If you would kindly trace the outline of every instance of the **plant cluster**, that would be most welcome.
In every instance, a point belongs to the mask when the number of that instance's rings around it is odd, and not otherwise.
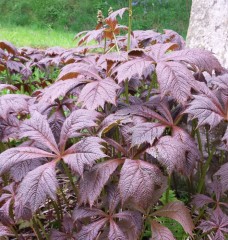
[[[96,239],[125,240],[150,239],[155,240],[170,239],[226,239],[228,231],[227,211],[228,169],[227,157],[228,145],[228,72],[209,51],[186,48],[183,38],[174,31],[166,30],[163,34],[152,31],[131,31],[130,27],[120,25],[116,19],[128,11],[131,19],[131,12],[127,7],[116,11],[111,11],[106,19],[100,11],[98,15],[98,24],[95,30],[80,33],[75,37],[80,39],[76,48],[67,50],[58,47],[45,50],[25,48],[18,49],[6,42],[0,42],[0,69],[1,73],[0,122],[1,153],[0,158],[0,236],[7,236],[16,239],[59,239],[92,240]],[[87,45],[94,40],[97,45]]]

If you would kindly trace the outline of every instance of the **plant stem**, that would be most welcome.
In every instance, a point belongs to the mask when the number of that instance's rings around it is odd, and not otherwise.
[[[59,227],[60,230],[61,221],[62,223],[61,217],[58,206],[55,201],[52,200],[52,204],[56,213]]]
[[[64,203],[65,203],[68,208],[69,212],[70,210],[71,212],[69,203],[62,188],[60,187],[59,189],[62,195]]]
[[[209,131],[207,127],[205,127],[206,129],[206,136],[207,146],[207,150],[209,156],[210,153],[210,144]]]
[[[129,11],[128,26],[128,32],[127,51],[128,51],[130,50],[131,40],[132,22],[132,17],[133,13],[132,8],[132,0],[129,0]]]
[[[11,230],[14,234],[17,240],[18,239],[19,240],[20,238],[17,232],[17,230],[13,227],[15,226],[11,226],[10,228]]]
[[[66,164],[62,161],[62,164],[65,172],[69,179],[72,186],[74,192],[76,196],[78,196],[78,192],[74,183],[72,175]]]
[[[157,77],[156,73],[154,71],[152,78],[148,89],[148,93],[146,99],[146,101],[149,101],[150,95],[150,93],[155,83],[156,83]]]
[[[128,84],[128,80],[126,80],[125,83],[125,91],[126,103],[129,104],[129,95]]]
[[[115,42],[116,49],[119,55],[120,55],[120,50],[119,49],[117,40],[115,34],[113,32],[113,35]]]
[[[129,11],[128,26],[128,32],[127,47],[127,51],[131,50],[130,49],[131,42],[131,38],[132,22],[132,0],[129,0]],[[129,95],[128,86],[128,80],[126,80],[125,83],[125,91],[126,103],[129,104],[129,100],[128,93]]]
[[[200,180],[197,191],[199,193],[201,193],[204,185],[205,183],[205,177],[211,162],[213,157],[213,155],[215,151],[215,147],[213,147],[204,166],[202,170],[202,174]]]
[[[40,232],[35,219],[33,217],[32,222],[32,227],[34,232],[37,237],[38,240],[42,240],[43,238]]]
[[[46,235],[46,231],[43,225],[39,219],[35,216],[34,217],[34,218],[36,222],[36,224],[37,222],[42,231],[44,235],[46,240],[50,239],[49,238],[47,234]]]
[[[166,198],[164,199],[166,199],[166,203],[170,202],[169,201],[169,194],[171,186],[171,175],[169,175],[168,178],[168,186],[166,192],[165,196],[166,194]]]

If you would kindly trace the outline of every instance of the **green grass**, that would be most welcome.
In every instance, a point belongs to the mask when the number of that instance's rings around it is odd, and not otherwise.
[[[81,1],[77,0],[12,0],[0,0],[0,7],[1,11],[0,18],[0,23],[6,23],[11,25],[24,26],[36,26],[43,29],[49,28],[62,31],[63,32],[67,31],[78,32],[85,30],[90,30],[95,28],[97,19],[96,18],[98,8],[103,11],[104,16],[107,16],[108,9],[111,5],[114,10],[128,6],[128,0],[85,0]],[[191,5],[191,0],[132,0],[136,3],[133,7],[133,29],[154,29],[160,31],[163,29],[171,29],[178,32],[185,37],[187,31]],[[121,24],[127,24],[127,15],[126,13]]]
[[[17,47],[28,46],[32,47],[45,48],[53,46],[59,46],[67,48],[71,48],[76,46],[76,42],[72,40],[74,39],[75,33],[71,32],[66,32],[54,30],[46,28],[42,29],[30,26],[22,26],[4,25],[0,25],[0,40],[4,40],[8,41],[12,43]]]
[[[81,31],[94,29],[96,25],[96,20],[97,10],[101,9],[106,17],[108,10],[111,5],[114,10],[128,6],[128,0],[82,0],[84,1],[73,0],[0,0],[0,7],[1,11],[0,18],[0,40],[6,40],[11,42],[17,46],[28,46],[45,48],[51,46],[60,46],[68,48],[76,46],[73,40],[74,35]],[[185,39],[188,27],[191,4],[191,0],[133,0],[138,3],[133,8],[133,30],[138,29],[153,29],[162,32],[162,29],[170,29],[179,32]],[[120,24],[128,24],[127,12],[120,22]]]

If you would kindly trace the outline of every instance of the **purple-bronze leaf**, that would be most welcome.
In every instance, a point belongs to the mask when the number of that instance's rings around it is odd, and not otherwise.
[[[120,221],[119,227],[123,227],[121,226],[125,224],[125,228],[121,228],[124,233],[126,236],[131,235],[132,237],[126,239],[138,239],[140,234],[141,234],[143,225],[142,216],[140,212],[136,211],[122,211],[124,212],[120,212],[113,215],[113,218],[118,218]],[[128,228],[129,226],[130,233],[129,233],[127,228]],[[126,224],[128,225],[126,227],[125,223]]]
[[[151,45],[146,48],[147,55],[150,56],[150,57],[153,61],[157,63],[161,61],[162,58],[163,60],[163,56],[167,56],[164,54],[169,51],[174,50],[178,48],[178,45],[174,43],[156,43],[158,44]]]
[[[68,234],[67,234],[63,232],[61,232],[55,229],[52,229],[51,232],[50,239],[53,240],[69,240]]]
[[[215,203],[215,202],[212,198],[207,196],[203,194],[199,194],[195,195],[192,201],[192,204],[196,206],[196,208],[201,208],[206,205],[211,203]]]
[[[169,136],[165,136],[161,138],[160,139],[156,145],[146,150],[146,152],[154,157],[163,165],[167,168],[167,171],[170,175],[174,170],[178,172],[185,173],[186,167],[186,155],[185,157],[186,150],[184,144],[179,140],[174,137]]]
[[[175,240],[175,239],[171,231],[166,227],[162,225],[156,221],[152,221],[151,224],[152,236],[151,240]]]
[[[220,210],[222,209],[217,208],[216,210],[211,213],[210,214],[210,218],[207,220],[202,220],[199,226],[197,227],[203,231],[203,233],[207,233],[212,231],[216,233],[216,236],[220,236],[220,238],[215,238],[213,239],[220,240],[224,240],[226,239],[224,235],[224,233],[228,233],[228,216],[224,213]]]
[[[222,69],[221,65],[214,55],[210,52],[202,49],[183,49],[185,50],[175,51],[174,51],[163,56],[162,61],[182,61],[194,66],[196,66],[200,69],[201,73],[202,71],[206,71],[211,74],[212,74],[212,71],[215,70],[219,71]]]
[[[91,207],[96,199],[97,199],[101,192],[103,188],[109,179],[111,175],[116,169],[123,161],[122,159],[115,159],[113,160],[109,160],[102,163],[96,165],[89,171],[84,173],[82,178],[79,183],[80,187],[79,190],[80,202],[85,203],[89,203]]]
[[[15,147],[17,148],[12,148],[7,150],[0,154],[0,175],[5,172],[9,170],[15,165],[23,162],[28,160],[37,159],[39,160],[37,161],[41,161],[38,159],[48,157],[53,158],[55,155],[44,151],[37,148],[31,147]]]
[[[100,144],[104,142],[102,139],[95,137],[87,137],[75,144],[65,151],[63,158],[64,162],[66,162],[70,167],[73,171],[78,172],[81,176],[83,173],[84,167],[85,165],[92,166],[95,161],[101,158],[107,157],[107,155],[103,153],[102,148],[104,147]]]
[[[147,162],[139,160],[126,159],[124,164],[121,170],[119,184],[120,193],[122,201],[122,203],[126,203],[128,199],[133,202],[137,206],[142,209],[147,210],[148,207],[150,207],[153,197],[153,193],[156,185],[160,186],[162,183],[162,173],[158,167]]]
[[[41,104],[46,103],[54,103],[56,99],[57,99],[60,97],[64,97],[71,91],[76,88],[83,83],[87,82],[86,80],[82,79],[77,79],[73,78],[75,79],[70,79],[66,81],[58,81],[49,86],[43,90],[39,99],[39,101]]]
[[[87,218],[95,217],[96,216],[104,217],[107,215],[101,210],[96,208],[80,207],[76,207],[73,212],[73,213],[72,217],[74,221],[81,220]]]
[[[12,225],[14,222],[11,217],[10,214],[10,206],[12,202],[11,200],[13,199],[10,198],[1,206],[0,211],[0,222],[5,225],[8,226]]]
[[[111,13],[111,14],[107,17],[113,20],[115,20],[118,15],[121,19],[122,17],[124,13],[124,12],[128,10],[128,8],[122,8],[120,9],[119,9]]]
[[[16,47],[11,43],[7,41],[0,41],[0,49],[5,50],[9,53],[11,53],[13,55],[17,55],[18,53],[18,51]]]
[[[147,142],[152,145],[156,139],[159,139],[163,133],[166,127],[163,125],[159,123],[155,123],[145,122],[147,123],[142,123],[138,125],[137,125],[133,128],[132,139],[131,145],[134,146],[139,145],[143,143]]]
[[[198,126],[209,124],[211,128],[213,128],[221,122],[225,116],[224,115],[221,105],[217,105],[210,97],[203,95],[195,95],[193,100],[189,105],[185,112],[191,115],[192,117],[190,118],[194,119],[197,118],[198,120]]]
[[[10,227],[5,226],[0,223],[0,237],[13,236],[14,235],[10,228]]]
[[[31,159],[16,163],[13,167],[11,167],[10,171],[10,175],[11,175],[15,182],[20,182],[25,176],[29,171],[33,170],[39,166],[45,163],[46,162],[45,158],[37,158],[34,160]]]
[[[114,73],[118,72],[117,73],[116,79],[117,78],[119,83],[120,83],[128,79],[130,80],[133,76],[142,77],[146,77],[154,71],[154,66],[151,60],[150,59],[148,60],[141,58],[137,58],[121,64],[112,72]]]
[[[22,125],[21,126],[21,135],[20,133],[21,138],[26,137],[28,137],[33,140],[47,147],[52,151],[57,154],[59,154],[59,150],[56,142],[50,127],[48,123],[47,118],[36,111],[35,110],[32,116],[29,120],[24,121]]]
[[[62,111],[61,111],[62,109],[55,111],[48,120],[51,130],[57,143],[59,143],[60,135],[62,126],[65,119],[65,117]]]
[[[200,152],[194,140],[187,132],[182,129],[178,127],[174,126],[173,129],[172,136],[176,138],[178,141],[182,142],[185,149],[185,165],[183,166],[184,168],[183,170],[184,174],[189,175],[187,176],[191,175],[195,167],[196,163],[196,162],[200,160]]]
[[[111,219],[110,222],[110,228],[108,238],[110,240],[126,240],[126,236],[125,235],[121,229],[116,222]]]
[[[116,92],[119,88],[119,87],[115,82],[115,81],[110,78],[107,78],[91,82],[86,85],[82,90],[79,96],[78,102],[83,102],[83,108],[85,105],[87,109],[92,110],[97,109],[99,106],[103,108],[106,101],[112,104],[116,105]]]
[[[228,163],[225,163],[225,164],[221,166],[221,168],[214,174],[220,177],[221,183],[223,187],[224,192],[225,191],[228,190]]]
[[[1,91],[5,89],[6,89],[14,91],[18,90],[15,86],[7,84],[0,84],[0,91]]]
[[[117,186],[118,185],[110,184],[107,188],[107,200],[109,208],[110,213],[113,213],[120,202],[121,200],[119,190]]]
[[[79,62],[81,63],[75,63],[69,64],[62,68],[62,70],[60,74],[59,75],[58,79],[60,80],[64,80],[68,79],[77,78],[79,74],[80,75],[84,75],[88,77],[94,78],[100,80],[102,80],[101,79],[98,72],[97,68],[92,64],[83,63]]]
[[[21,183],[18,190],[17,196],[18,200],[22,205],[23,206],[29,205],[29,206],[34,213],[43,203],[45,203],[47,197],[49,197],[54,200],[56,199],[56,192],[58,184],[57,182],[55,170],[55,162],[51,162],[43,165],[29,172],[25,177]]]
[[[19,94],[8,94],[6,95],[0,96],[0,117],[2,117],[5,121],[7,118],[9,113],[15,113],[17,114],[26,112],[27,114],[28,110],[28,101],[30,98],[30,97],[25,95]]]
[[[187,68],[187,67],[180,63],[176,62],[159,62],[157,65],[156,70],[157,76],[157,80],[159,84],[159,88],[162,96],[163,97],[168,94],[170,95],[179,102],[182,103],[186,103],[186,101],[190,98],[191,94],[191,89],[194,88],[194,82],[195,80],[192,74]]]
[[[90,110],[82,109],[78,109],[80,110],[75,110],[75,111],[71,113],[71,115],[67,118],[63,124],[61,131],[60,138],[60,149],[63,150],[64,150],[67,139],[69,138],[76,133],[76,132],[85,128],[94,127],[98,125],[95,122],[98,118],[100,115],[98,112]]]
[[[88,225],[82,227],[81,231],[77,234],[76,235],[76,239],[79,240],[92,240],[96,239],[97,236],[102,227],[104,226],[107,221],[107,219],[105,218],[101,218],[103,219],[94,222]]]
[[[190,235],[192,236],[192,232],[194,228],[193,222],[189,213],[189,211],[182,202],[176,201],[178,202],[171,202],[167,204],[160,209],[154,212],[153,215],[154,216],[167,217],[172,219],[175,220],[180,223],[185,231],[186,232]]]

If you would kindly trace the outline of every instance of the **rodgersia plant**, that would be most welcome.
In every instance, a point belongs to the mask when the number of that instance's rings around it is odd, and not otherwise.
[[[225,239],[227,235],[227,175],[228,127],[228,74],[211,52],[203,50],[186,48],[183,38],[171,30],[166,30],[163,34],[152,31],[132,31],[118,23],[117,18],[130,9],[125,8],[114,12],[110,10],[107,19],[99,12],[99,21],[96,29],[78,34],[79,39],[78,47],[68,50],[56,48],[43,51],[29,49],[20,51],[6,42],[0,42],[0,69],[5,75],[5,56],[18,60],[23,59],[22,65],[30,66],[30,81],[37,68],[60,72],[56,81],[50,81],[48,85],[36,84],[36,91],[29,97],[29,91],[22,91],[5,81],[0,86],[0,136],[1,140],[0,169],[1,180],[0,213],[0,236],[8,236],[19,239],[25,239],[29,236],[39,239],[80,239],[84,240],[103,239],[148,239],[148,230],[152,239],[175,239],[175,229],[166,227],[163,219],[168,218],[182,225],[186,238],[204,239]],[[170,192],[172,188],[180,201],[170,201]],[[96,40],[96,46],[85,45],[92,40]],[[183,204],[183,192],[187,193]],[[130,22],[133,14],[130,10]],[[191,199],[195,194],[192,206]],[[18,91],[10,94],[9,91]]]

